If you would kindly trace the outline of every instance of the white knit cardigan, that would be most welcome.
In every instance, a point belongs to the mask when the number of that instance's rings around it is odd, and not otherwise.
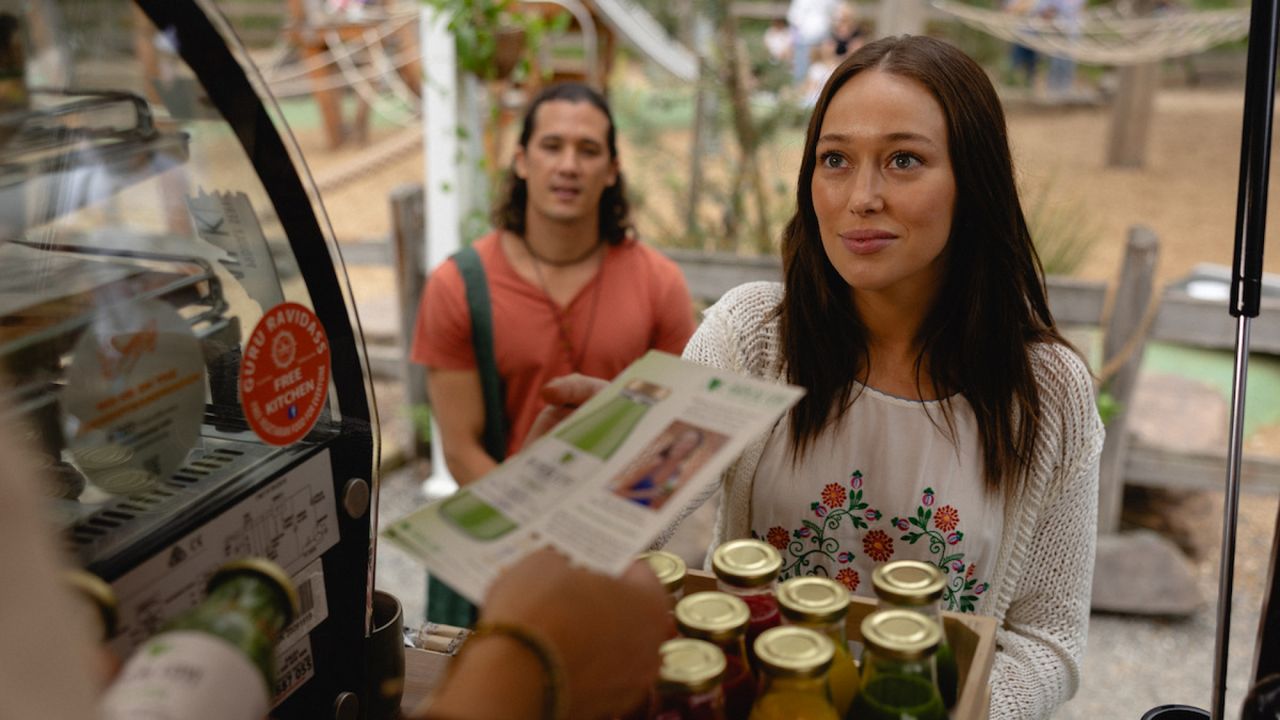
[[[1003,536],[989,589],[975,611],[998,620],[997,652],[991,677],[991,719],[1029,720],[1048,717],[1077,691],[1085,648],[1096,543],[1098,468],[1104,432],[1094,404],[1091,380],[1086,366],[1070,349],[1057,345],[1036,345],[1031,355],[1042,407],[1040,430],[1027,483],[1006,500]],[[778,322],[769,317],[782,298],[781,284],[756,281],[730,290],[710,310],[684,352],[685,359],[770,380],[782,380]],[[753,478],[768,434],[755,440],[722,476],[721,494],[712,547],[728,539],[749,536]]]

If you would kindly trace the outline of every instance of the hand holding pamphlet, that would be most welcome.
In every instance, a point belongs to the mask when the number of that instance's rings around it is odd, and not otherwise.
[[[721,474],[752,439],[767,431],[799,398],[803,391],[684,361],[653,350],[624,370],[618,378],[556,427],[478,481],[440,501],[428,505],[392,523],[382,535],[424,562],[430,572],[476,603],[502,569],[536,549],[550,545],[585,567],[616,576],[692,503],[706,496]]]

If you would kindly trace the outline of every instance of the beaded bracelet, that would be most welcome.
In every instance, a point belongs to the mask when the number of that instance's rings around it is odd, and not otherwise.
[[[545,678],[543,689],[543,717],[547,720],[563,720],[566,716],[566,709],[564,705],[564,678],[562,666],[554,649],[538,636],[523,627],[509,623],[480,621],[474,627],[471,639],[499,636],[512,639],[528,650],[536,658],[543,669]]]

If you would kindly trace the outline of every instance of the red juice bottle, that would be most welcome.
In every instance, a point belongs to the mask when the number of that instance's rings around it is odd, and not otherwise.
[[[655,720],[726,720],[724,695],[721,686],[721,678],[726,668],[725,656],[715,645],[705,641],[689,638],[676,638],[665,642],[660,648],[661,662],[655,711],[651,717]]]
[[[717,587],[721,591],[741,598],[748,606],[750,617],[746,638],[748,656],[752,667],[757,668],[754,652],[754,640],[766,630],[781,625],[781,618],[775,594],[776,582],[782,563],[782,558],[774,547],[762,541],[751,539],[740,539],[727,542],[717,547],[712,556],[712,566],[717,579]]]
[[[755,699],[755,678],[747,656],[745,638],[750,616],[746,603],[737,597],[719,592],[698,592],[685,597],[677,604],[675,612],[676,625],[683,636],[710,642],[719,647],[725,657],[726,667],[721,682],[725,699],[726,715],[730,718],[746,718]]]

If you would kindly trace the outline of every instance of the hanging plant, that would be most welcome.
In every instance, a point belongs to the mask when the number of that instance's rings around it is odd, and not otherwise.
[[[549,19],[536,10],[520,11],[516,0],[423,0],[425,5],[435,10],[445,18],[449,30],[454,37],[459,66],[462,70],[487,80],[495,80],[528,73],[535,53],[545,33],[562,31],[567,25],[570,17],[562,12]]]

